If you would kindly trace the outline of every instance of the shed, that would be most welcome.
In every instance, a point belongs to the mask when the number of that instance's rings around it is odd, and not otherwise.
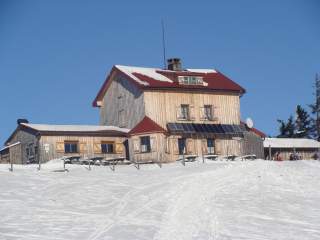
[[[42,124],[18,123],[18,126],[5,143],[6,146],[0,151],[1,159],[4,158],[14,163],[20,164],[31,163],[45,162],[55,158],[59,158],[63,156],[78,155],[82,157],[93,157],[97,156],[102,157],[115,157],[124,156],[127,152],[124,145],[129,131],[130,129],[121,128],[114,126],[86,125],[62,125]],[[21,143],[18,145],[12,145],[18,142]]]
[[[294,154],[298,155],[300,159],[313,159],[315,154],[320,148],[320,142],[312,139],[298,138],[264,138],[264,150],[266,159],[275,159],[276,153],[279,153],[282,160],[290,160],[290,155]]]

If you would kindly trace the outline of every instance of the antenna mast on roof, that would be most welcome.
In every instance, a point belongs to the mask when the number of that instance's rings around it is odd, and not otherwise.
[[[162,35],[163,51],[163,59],[164,69],[166,69],[166,54],[165,39],[165,35],[164,26],[164,22],[165,21],[161,20],[162,28]]]

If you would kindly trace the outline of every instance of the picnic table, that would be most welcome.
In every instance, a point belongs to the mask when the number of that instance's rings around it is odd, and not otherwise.
[[[90,157],[85,159],[81,159],[78,161],[82,164],[85,164],[90,165],[100,163],[100,161],[104,158],[102,157]]]
[[[227,160],[234,161],[235,160],[237,156],[235,155],[227,155],[226,158]]]
[[[108,165],[112,164],[113,165],[117,165],[119,163],[126,163],[126,161],[127,161],[125,157],[116,157],[112,158],[108,158],[101,160],[101,163],[104,165]],[[130,163],[129,160],[128,163]]]
[[[125,164],[123,163],[130,164],[130,161],[127,161],[125,157],[115,157],[113,158],[107,158],[103,160],[101,160],[101,163],[104,165],[109,165],[109,166],[112,171],[115,171],[115,166],[119,164],[120,163]]]
[[[207,154],[209,155],[204,155],[204,158],[215,161],[216,160],[217,160],[219,156],[214,154]]]
[[[80,161],[81,156],[77,155],[75,156],[70,156],[62,158],[63,161],[64,159],[64,163],[67,164],[67,163],[70,164],[75,163],[79,163]]]
[[[254,154],[248,154],[250,155],[246,155],[239,157],[242,161],[245,160],[253,160],[257,159],[256,155]]]
[[[183,165],[185,162],[193,162],[197,160],[195,159],[199,156],[195,155],[185,155],[181,157],[176,161],[182,161]]]

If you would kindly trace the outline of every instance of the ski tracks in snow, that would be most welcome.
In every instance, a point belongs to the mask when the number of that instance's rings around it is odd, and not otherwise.
[[[222,189],[231,188],[236,183],[240,181],[244,173],[240,174],[243,170],[243,165],[237,165],[229,164],[225,168],[199,174],[190,178],[185,178],[183,184],[179,185],[175,190],[175,196],[169,200],[167,211],[164,214],[159,230],[154,237],[155,240],[163,240],[172,239],[176,240],[201,239],[218,239],[219,235],[219,208],[216,204],[216,196]]]

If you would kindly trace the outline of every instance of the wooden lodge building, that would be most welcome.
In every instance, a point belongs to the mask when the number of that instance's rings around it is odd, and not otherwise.
[[[18,122],[18,126],[6,142],[6,147],[0,150],[0,161],[6,163],[11,161],[16,164],[38,163],[39,161],[44,162],[64,156],[69,156],[80,155],[85,158],[86,157],[98,156],[105,157],[114,157],[125,156],[126,152],[124,147],[127,143],[126,137],[129,130],[124,128],[105,126],[67,125],[30,124],[26,122]]]
[[[168,59],[168,69],[133,67],[116,65],[112,69],[93,102],[93,107],[100,107],[100,124],[129,128],[129,150],[131,159],[137,161],[150,160],[175,161],[183,154],[200,156],[206,154],[229,155],[238,155],[255,154],[259,157],[263,158],[263,143],[261,136],[245,127],[240,121],[240,98],[245,93],[245,89],[218,71],[211,69],[182,69],[180,59]]]
[[[42,162],[69,154],[80,154],[84,156],[100,155],[105,156],[121,155],[132,161],[152,161],[171,162],[177,160],[183,155],[193,155],[202,156],[207,154],[226,155],[239,155],[255,154],[260,158],[264,157],[263,142],[260,132],[248,128],[240,120],[240,98],[245,94],[245,89],[218,71],[211,69],[182,69],[180,59],[168,59],[168,69],[121,66],[116,64],[111,70],[93,102],[93,106],[100,108],[100,126],[54,125],[42,125],[26,123],[19,123],[17,128],[6,142],[6,147],[0,151],[1,159],[13,158],[15,163]]]

